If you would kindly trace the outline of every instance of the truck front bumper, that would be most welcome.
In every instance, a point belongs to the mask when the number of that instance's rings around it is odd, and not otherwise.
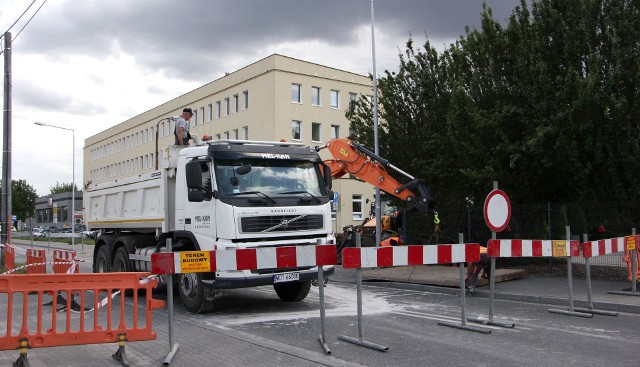
[[[213,274],[208,272],[202,281],[207,285],[219,289],[228,289],[252,287],[274,284],[274,274],[282,274],[283,272],[264,274],[252,274],[245,276],[242,272],[238,272],[238,277],[230,276],[227,274],[210,279]],[[283,273],[299,273],[299,277],[300,281],[318,280],[318,274],[317,270],[304,270],[302,271],[293,270]],[[334,266],[324,267],[323,276],[327,278],[334,274]]]

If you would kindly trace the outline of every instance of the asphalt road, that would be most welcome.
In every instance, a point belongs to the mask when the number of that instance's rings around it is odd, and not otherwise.
[[[326,317],[326,338],[333,357],[372,367],[433,365],[498,366],[601,366],[606,365],[637,366],[637,353],[640,348],[640,314],[621,314],[617,317],[599,316],[589,319],[549,313],[547,306],[504,301],[496,303],[496,320],[515,322],[516,327],[512,329],[484,326],[491,331],[489,335],[437,325],[440,320],[460,323],[460,299],[456,296],[370,286],[365,285],[363,295],[363,320],[364,340],[388,347],[388,352],[380,352],[339,340],[338,334],[358,338],[355,285],[351,284],[330,282],[325,289]],[[300,303],[282,303],[269,286],[250,289],[225,291],[214,312],[203,315],[191,315],[178,303],[174,310],[183,322],[237,330],[304,349],[321,353],[322,349],[317,339],[320,334],[318,287],[313,287],[308,299]],[[487,299],[473,298],[466,303],[467,316],[486,316],[488,312]]]

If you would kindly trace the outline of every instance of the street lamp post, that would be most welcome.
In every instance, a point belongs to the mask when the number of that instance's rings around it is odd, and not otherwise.
[[[34,122],[35,125],[42,126],[46,126],[59,129],[70,131],[72,132],[72,185],[71,189],[72,193],[71,214],[71,223],[72,245],[75,245],[75,131],[72,129],[53,125],[40,122]]]

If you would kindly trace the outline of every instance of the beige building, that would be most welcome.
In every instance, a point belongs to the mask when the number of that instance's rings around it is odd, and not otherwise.
[[[368,77],[280,55],[274,54],[154,108],[108,129],[85,140],[84,155],[84,183],[110,181],[154,170],[157,157],[156,139],[160,148],[174,143],[174,122],[169,117],[180,115],[183,108],[191,107],[195,113],[190,122],[190,134],[200,136],[206,134],[218,139],[231,139],[277,141],[284,139],[288,141],[298,141],[310,146],[322,145],[333,138],[343,138],[349,136],[349,123],[344,114],[351,103],[362,95],[372,96],[372,83]],[[342,232],[342,227],[352,224],[359,224],[369,213],[369,206],[373,201],[374,187],[353,179],[345,178],[334,181],[333,189],[338,195],[334,221],[336,234]],[[323,149],[323,158],[330,158]]]

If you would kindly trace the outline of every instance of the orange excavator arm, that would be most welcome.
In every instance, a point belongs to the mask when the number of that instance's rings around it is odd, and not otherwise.
[[[327,148],[334,158],[324,162],[330,169],[333,178],[339,178],[348,173],[374,186],[387,193],[395,196],[407,202],[409,209],[416,208],[425,215],[433,211],[431,207],[433,200],[423,180],[414,178],[356,142],[348,139],[333,139],[321,147],[316,147],[317,151]],[[386,169],[392,169],[409,179],[408,183],[401,184],[388,173]]]

